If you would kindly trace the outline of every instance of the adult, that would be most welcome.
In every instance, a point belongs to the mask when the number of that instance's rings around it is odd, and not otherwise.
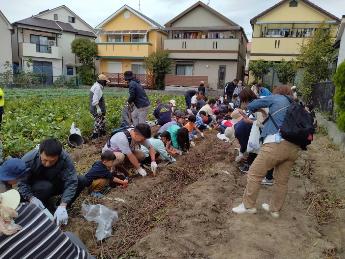
[[[207,97],[201,92],[199,92],[197,97],[196,110],[199,111],[205,104],[206,106]]]
[[[208,116],[214,116],[214,114],[213,109],[216,103],[216,100],[214,99],[210,99],[207,104],[206,104],[199,110],[200,111],[198,112],[205,111]]]
[[[160,134],[167,130],[170,126],[175,125],[179,125],[177,126],[183,127],[183,126],[185,122],[185,118],[186,114],[184,112],[177,110],[174,114],[172,120],[169,122],[165,124],[159,128],[158,133]]]
[[[193,90],[189,90],[185,93],[184,97],[185,95],[186,108],[189,109],[191,108],[191,100],[194,95],[197,94],[197,91]]]
[[[141,123],[146,123],[148,111],[149,111],[150,103],[149,99],[144,89],[140,83],[140,81],[134,78],[133,73],[132,71],[127,71],[124,73],[125,81],[127,82],[129,89],[129,97],[127,101],[132,107],[133,105],[132,120],[134,126],[135,126]]]
[[[22,178],[29,170],[26,166],[25,162],[24,162],[20,159],[16,158],[12,158],[7,160],[0,166],[0,193],[12,189],[12,186],[16,184],[18,180]]]
[[[234,90],[233,95],[235,95],[239,96],[241,92],[244,88],[243,83],[240,79],[235,89]]]
[[[11,190],[0,194],[0,258],[75,258],[90,259],[94,257],[89,254],[85,246],[77,236],[70,232],[64,232],[45,214],[35,205],[26,203],[20,205],[20,194],[15,190]]]
[[[81,177],[78,177],[73,162],[66,151],[62,149],[62,145],[58,140],[51,138],[42,141],[39,146],[39,149],[34,149],[23,156],[22,159],[30,170],[25,178],[19,181],[18,185],[18,189],[23,199],[32,203],[43,209],[47,207],[53,207],[49,204],[49,200],[54,196],[61,195],[60,203],[54,214],[58,225],[64,224],[66,225],[68,221],[68,215],[66,209],[67,205],[71,205],[77,197],[83,188],[83,182]]]
[[[109,81],[107,77],[103,74],[100,74],[97,79],[97,80],[94,84],[90,89],[90,112],[94,118],[94,126],[93,133],[91,137],[93,139],[95,139],[106,134],[105,125],[105,116],[106,112],[105,101],[103,93],[103,89]]]
[[[224,94],[227,98],[228,101],[231,101],[233,93],[238,83],[238,79],[234,79],[232,82],[228,82],[225,86],[224,90]]]
[[[157,124],[161,126],[171,121],[172,113],[171,107],[169,104],[165,104],[160,101],[162,100],[157,100],[157,106],[154,111],[153,114],[154,116],[157,120]]]
[[[298,155],[300,147],[292,143],[282,139],[279,131],[270,116],[262,131],[261,136],[264,140],[257,157],[256,158],[248,171],[247,184],[243,197],[242,203],[238,206],[232,209],[233,212],[238,214],[249,213],[256,213],[255,205],[258,195],[260,189],[260,185],[268,170],[274,167],[274,173],[275,183],[273,189],[274,194],[272,195],[270,204],[262,204],[263,209],[270,212],[272,217],[278,218],[281,209],[284,203],[288,186],[289,174]],[[281,127],[285,118],[290,102],[284,95],[289,95],[292,100],[292,92],[289,86],[278,86],[275,90],[276,94],[263,98],[252,101],[248,106],[249,112],[254,112],[262,108],[269,108],[269,113],[273,118],[278,127]]]
[[[175,112],[176,108],[176,101],[173,99],[171,99],[168,104],[169,104],[169,105],[171,109],[172,113]]]
[[[198,92],[202,92],[204,96],[205,94],[206,96],[206,90],[204,81],[200,81],[199,87],[198,88]]]
[[[4,93],[1,87],[0,90],[0,129],[1,127],[2,122],[2,118],[4,111]]]
[[[157,168],[157,164],[155,161],[155,151],[153,147],[148,140],[151,136],[151,129],[149,125],[145,124],[139,124],[132,128],[126,129],[117,133],[113,135],[103,148],[102,152],[105,152],[106,150],[110,150],[115,153],[116,159],[113,165],[115,167],[124,162],[126,156],[130,162],[135,169],[137,173],[143,176],[147,175],[146,171],[141,166],[140,161],[145,160],[145,155],[140,149],[140,145],[145,146],[149,151],[151,159],[151,168],[154,173]]]

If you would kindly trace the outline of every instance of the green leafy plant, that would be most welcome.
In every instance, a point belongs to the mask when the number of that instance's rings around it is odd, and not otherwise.
[[[156,89],[164,89],[165,87],[165,75],[170,71],[172,63],[170,59],[169,58],[169,52],[167,51],[158,51],[156,52],[151,54],[144,60],[147,69],[154,77],[155,85]]]
[[[297,65],[295,61],[293,60],[289,61],[285,61],[283,58],[281,61],[274,64],[274,70],[276,71],[279,81],[284,84],[293,84],[297,71]]]
[[[340,64],[340,65],[337,69],[337,70],[333,78],[335,86],[336,86],[335,93],[334,101],[335,101],[337,112],[337,124],[340,129],[344,131],[345,131],[345,61]]]
[[[272,66],[272,63],[267,61],[262,60],[258,60],[256,61],[250,61],[249,66],[249,70],[253,75],[254,76],[256,81],[263,81],[263,77],[270,71],[270,67]]]

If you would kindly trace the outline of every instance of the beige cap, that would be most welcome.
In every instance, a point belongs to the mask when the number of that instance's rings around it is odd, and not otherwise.
[[[176,101],[172,99],[172,100],[169,101],[170,105],[171,103],[173,107],[176,107]]]
[[[0,194],[0,195],[2,199],[2,206],[14,209],[15,210],[18,206],[20,202],[20,195],[18,191],[14,189],[12,189],[10,190],[5,192]]]
[[[108,82],[110,82],[107,77],[107,76],[103,74],[99,74],[98,76],[98,80],[104,80]]]

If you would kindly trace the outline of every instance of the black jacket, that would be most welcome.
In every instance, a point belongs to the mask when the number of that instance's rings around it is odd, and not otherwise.
[[[234,91],[236,87],[236,84],[233,82],[229,82],[231,83],[227,83],[225,87],[224,91],[227,96],[232,97]]]
[[[85,175],[86,178],[88,182],[88,186],[90,186],[93,180],[99,179],[101,178],[112,179],[113,177],[113,175],[102,162],[103,161],[96,161],[91,168]]]
[[[134,103],[137,108],[141,108],[148,107],[150,104],[150,102],[143,87],[141,86],[139,81],[135,79],[132,79],[129,84],[129,94],[128,103]]]

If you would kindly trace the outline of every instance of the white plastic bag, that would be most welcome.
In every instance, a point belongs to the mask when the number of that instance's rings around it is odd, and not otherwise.
[[[252,126],[248,142],[247,147],[247,152],[250,153],[258,153],[260,148],[260,130],[258,126],[256,121],[254,121]]]
[[[99,204],[94,205],[90,205],[83,203],[82,206],[82,213],[86,220],[96,222],[98,225],[96,231],[96,235],[95,235],[98,241],[100,241],[112,235],[112,224],[118,220],[118,214],[117,212],[110,209],[103,205]]]
[[[70,134],[76,134],[81,136],[81,132],[79,128],[77,128],[74,122],[73,122],[70,129]]]

